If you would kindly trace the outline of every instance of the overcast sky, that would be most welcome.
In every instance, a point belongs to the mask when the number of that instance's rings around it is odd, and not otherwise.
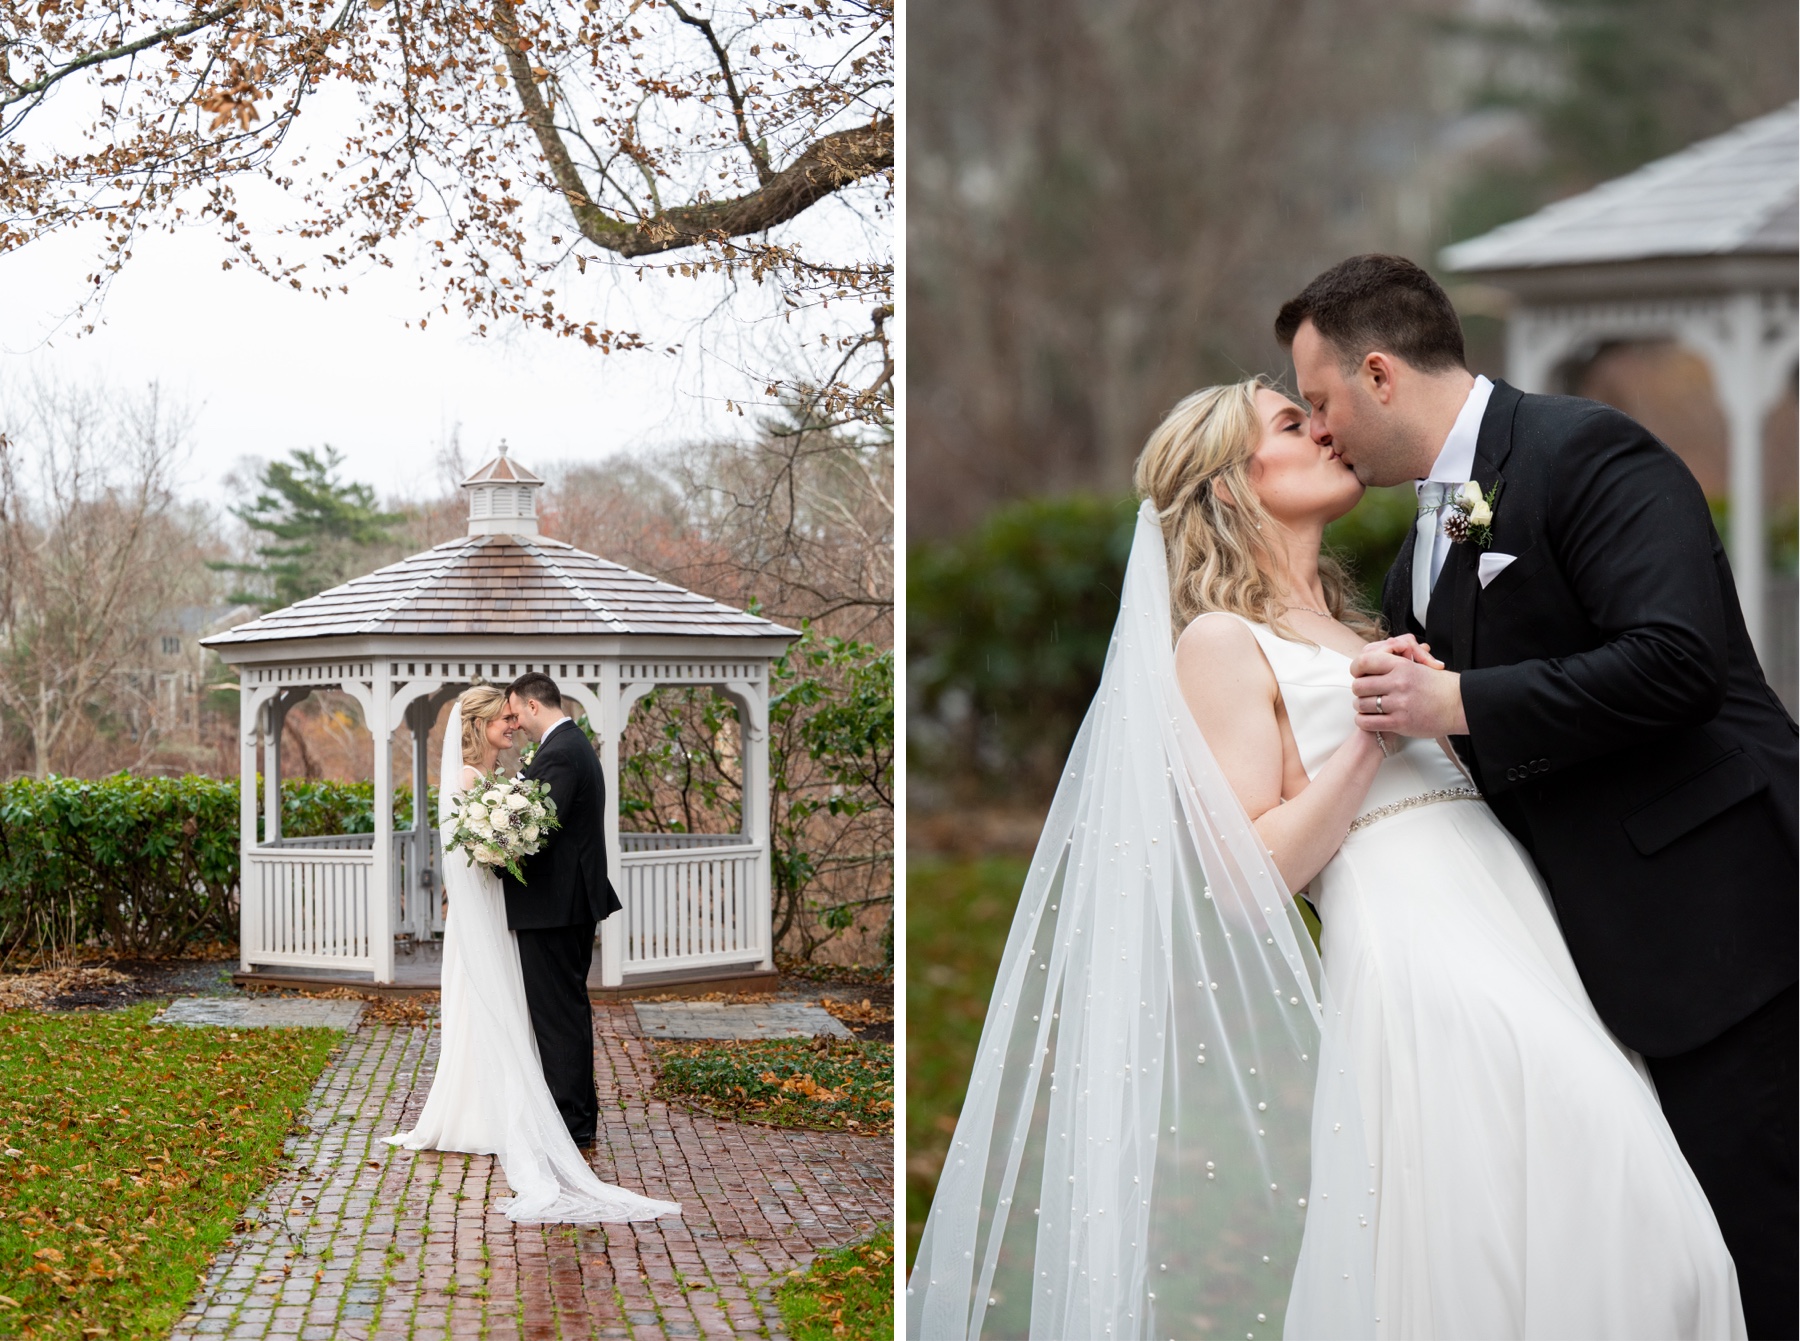
[[[332,443],[348,457],[346,472],[388,493],[411,492],[435,473],[440,446],[457,430],[472,464],[505,436],[524,462],[588,457],[740,429],[718,401],[744,390],[731,369],[698,353],[603,355],[575,342],[523,331],[483,340],[456,314],[408,327],[430,308],[412,276],[379,269],[351,283],[351,294],[326,301],[276,284],[241,268],[222,269],[226,248],[207,230],[146,238],[100,307],[93,335],[76,334],[87,319],[70,319],[95,263],[90,241],[73,236],[40,242],[0,258],[0,367],[8,381],[44,374],[126,388],[156,381],[196,412],[190,486],[207,497],[222,498],[222,479],[244,453],[275,457],[293,447]],[[699,314],[697,291],[684,280],[657,282],[664,311],[646,314],[666,338],[682,338]]]
[[[761,380],[748,381],[739,370],[791,367],[793,341],[825,327],[815,320],[779,323],[773,295],[750,287],[734,297],[716,279],[625,275],[591,263],[585,280],[570,269],[556,278],[560,307],[680,351],[605,355],[572,340],[515,328],[483,340],[459,313],[437,311],[401,251],[393,269],[370,268],[328,301],[224,263],[231,253],[211,228],[145,235],[98,309],[75,316],[98,253],[94,234],[61,234],[0,257],[0,390],[42,375],[136,389],[153,380],[195,413],[189,488],[199,497],[223,501],[225,477],[246,454],[275,458],[292,448],[330,443],[346,454],[345,474],[392,496],[434,489],[441,448],[457,432],[468,464],[481,464],[503,436],[527,466],[745,432],[749,421],[725,409],[725,399],[762,405]],[[867,248],[870,228],[886,228],[829,201],[787,227],[817,239]],[[241,213],[265,240],[296,213],[280,189],[256,179],[238,179]],[[346,96],[317,98],[290,143],[297,149],[334,140],[351,111]],[[293,261],[300,249],[290,237],[268,249]]]

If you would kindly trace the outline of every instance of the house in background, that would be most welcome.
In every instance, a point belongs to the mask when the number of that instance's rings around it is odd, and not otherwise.
[[[184,607],[169,611],[143,645],[136,663],[115,671],[117,690],[114,699],[127,738],[149,755],[140,771],[172,775],[193,771],[214,772],[221,757],[228,761],[234,749],[221,756],[220,742],[204,738],[203,696],[218,685],[209,683],[209,670],[223,670],[217,655],[202,647],[200,640],[255,618],[260,611],[248,603]],[[221,718],[227,728],[234,726],[230,716]]]

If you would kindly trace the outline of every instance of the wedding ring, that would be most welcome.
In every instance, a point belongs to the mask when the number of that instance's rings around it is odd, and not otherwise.
[[[1382,706],[1382,695],[1378,694],[1375,698],[1375,702],[1377,715],[1381,715],[1385,712]]]

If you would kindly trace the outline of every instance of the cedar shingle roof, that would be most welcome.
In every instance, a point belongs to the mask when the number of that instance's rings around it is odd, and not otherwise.
[[[1439,255],[1452,272],[1474,273],[1667,258],[1739,255],[1794,255],[1800,246],[1800,107],[1790,105],[1470,240],[1445,248]]]
[[[209,647],[331,636],[432,635],[550,635],[613,634],[663,636],[795,636],[793,631],[546,537],[490,534],[461,537],[203,641]]]

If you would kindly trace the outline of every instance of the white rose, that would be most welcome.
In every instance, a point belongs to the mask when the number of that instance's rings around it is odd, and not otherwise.
[[[1489,525],[1492,520],[1492,510],[1484,500],[1478,500],[1469,511],[1469,520],[1472,525]]]
[[[498,807],[504,802],[503,794],[498,789],[490,789],[482,795],[481,801],[489,807]]]
[[[522,836],[525,842],[529,843],[533,843],[538,839],[540,831],[537,825],[533,824],[527,826],[524,830]]]
[[[465,809],[465,820],[472,824],[484,821],[487,817],[487,809],[478,802],[471,802]]]
[[[514,811],[526,809],[531,805],[528,798],[518,793],[514,793],[506,797],[506,806]]]
[[[1469,509],[1473,509],[1482,503],[1482,492],[1478,483],[1471,481],[1462,485],[1458,492],[1457,499]]]
[[[504,864],[505,859],[504,854],[494,848],[486,846],[476,848],[475,857],[484,864],[495,865]]]

